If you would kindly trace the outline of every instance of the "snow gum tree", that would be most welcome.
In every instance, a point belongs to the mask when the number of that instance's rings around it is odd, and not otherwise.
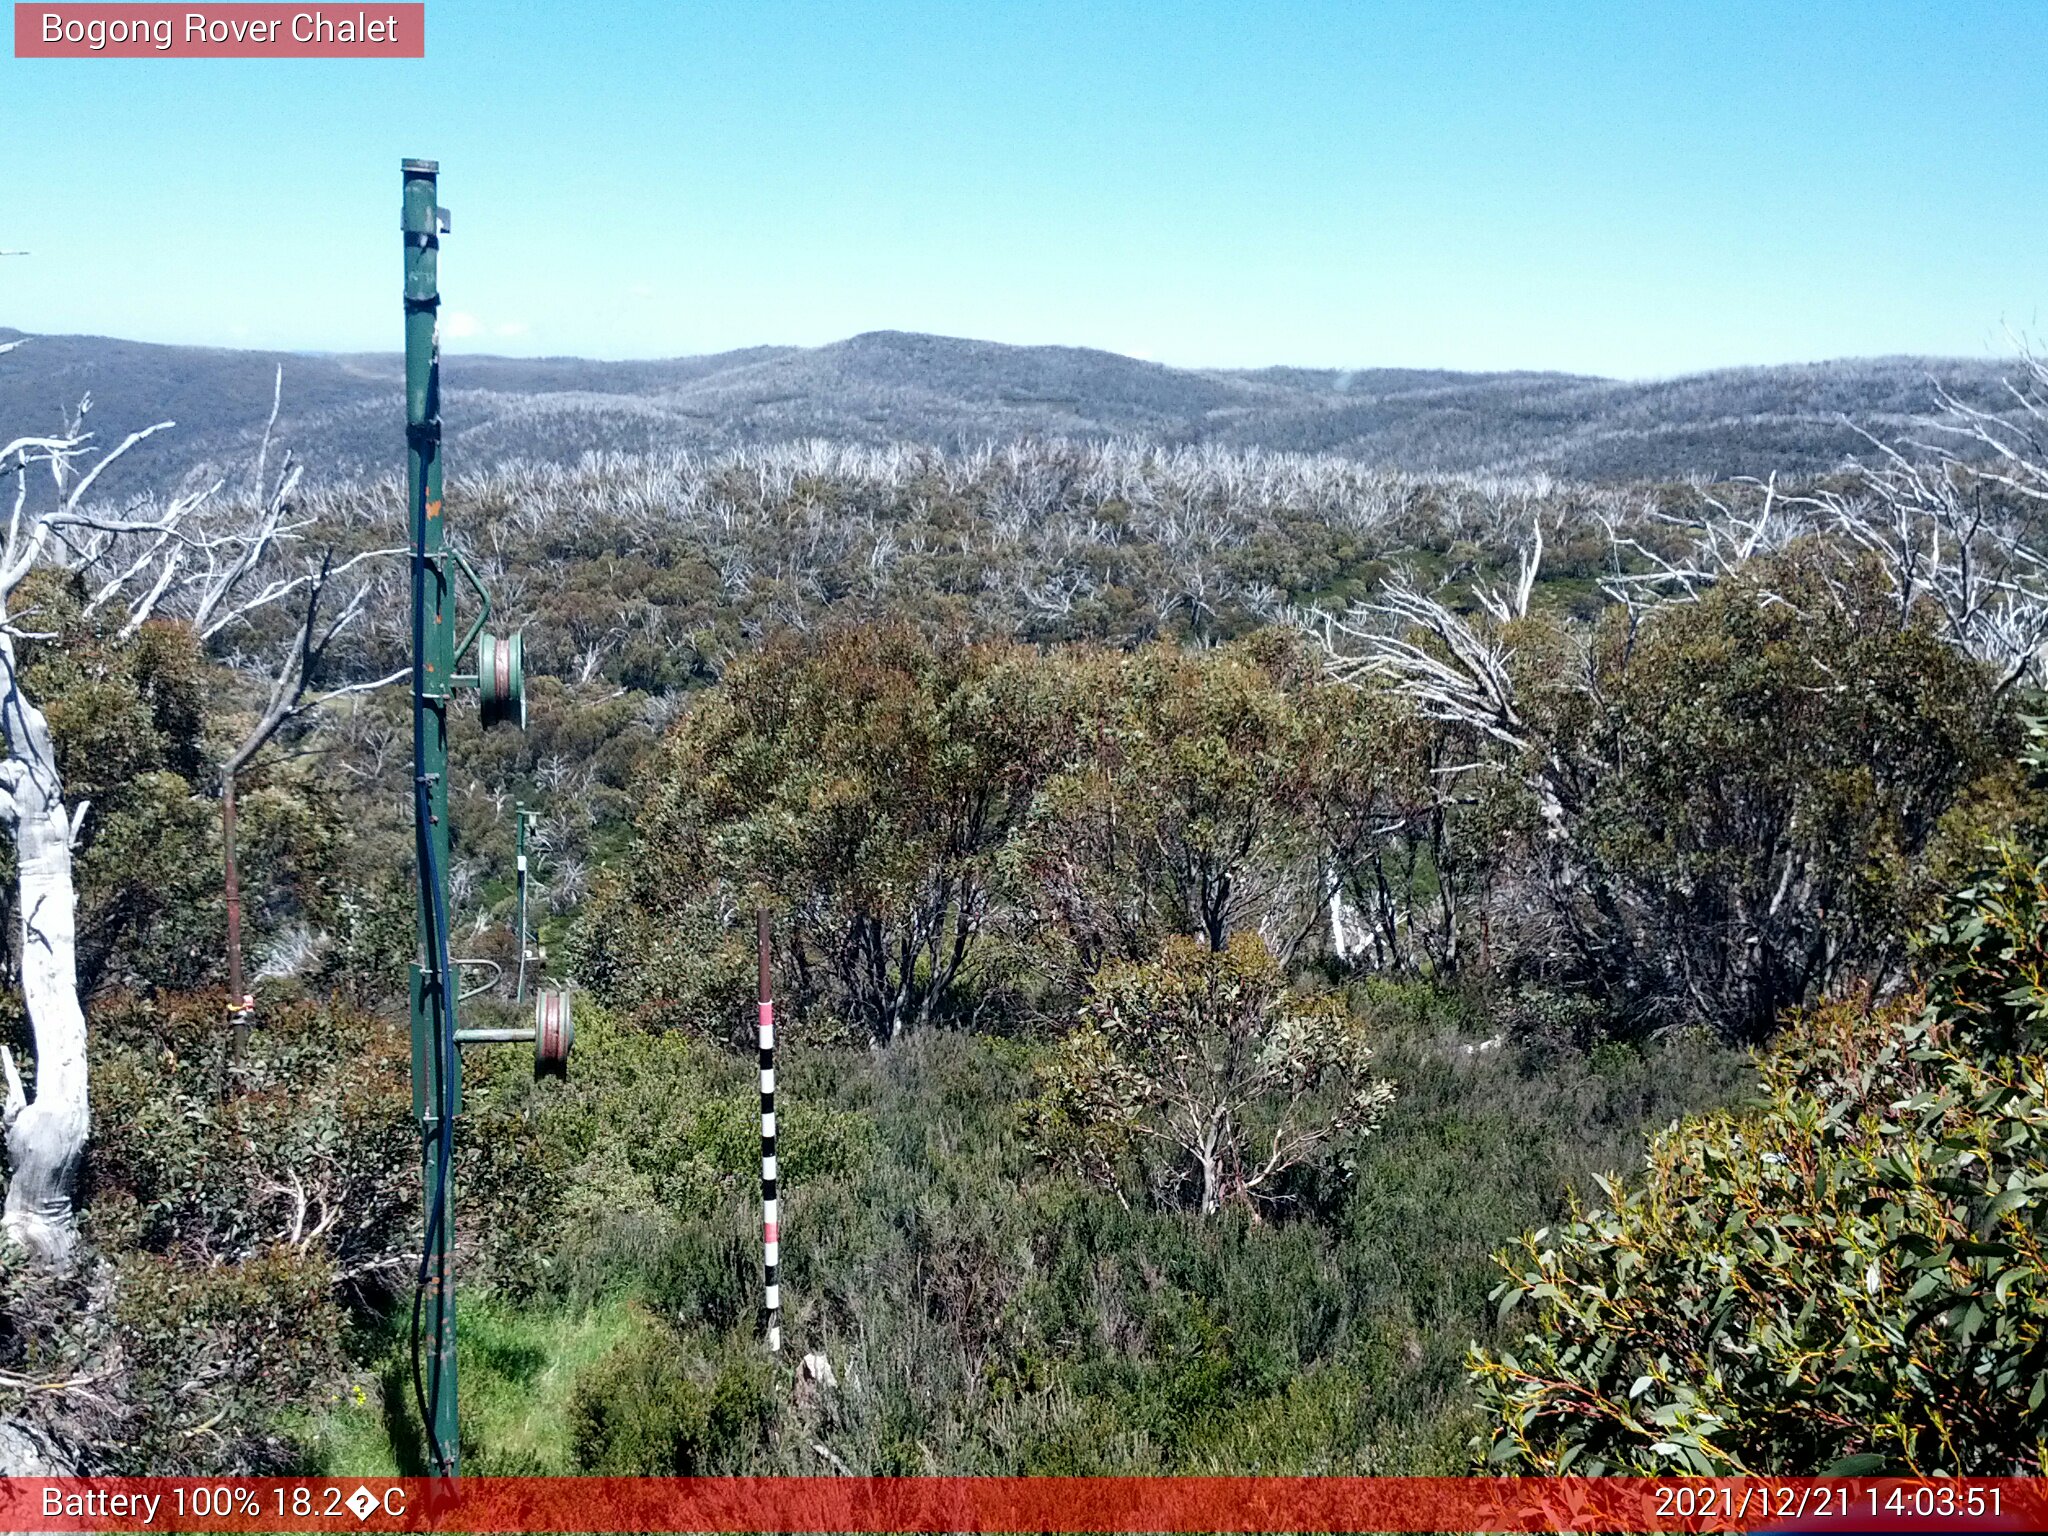
[[[1245,931],[1214,951],[1189,936],[1170,937],[1153,959],[1109,964],[1097,977],[1079,1028],[1067,1037],[1046,1072],[1046,1091],[1035,1108],[1035,1133],[1049,1154],[1076,1162],[1083,1173],[1114,1186],[1118,1164],[1128,1157],[1153,1164],[1153,1182],[1167,1195],[1199,1189],[1199,1209],[1206,1217],[1233,1203],[1251,1207],[1278,1197],[1285,1174],[1319,1157],[1338,1136],[1370,1132],[1395,1091],[1370,1071],[1373,1056],[1362,1026],[1338,996],[1291,993],[1282,967],[1257,934]]]
[[[4,543],[0,543],[0,729],[6,743],[0,763],[0,822],[12,837],[16,851],[21,983],[34,1049],[34,1095],[31,1099],[10,1050],[0,1047],[5,1080],[4,1129],[11,1173],[0,1228],[34,1258],[62,1267],[70,1261],[76,1239],[75,1190],[90,1123],[85,1020],[77,980],[77,900],[72,853],[91,805],[67,803],[54,737],[42,706],[25,691],[17,646],[39,634],[33,605],[22,602],[24,581],[41,566],[66,568],[83,575],[89,589],[88,610],[125,603],[124,636],[141,628],[173,585],[196,535],[190,524],[208,496],[204,491],[123,515],[107,515],[91,498],[105,470],[168,422],[133,433],[112,450],[96,454],[84,425],[89,399],[60,435],[17,437],[0,446],[0,471],[11,484]]]

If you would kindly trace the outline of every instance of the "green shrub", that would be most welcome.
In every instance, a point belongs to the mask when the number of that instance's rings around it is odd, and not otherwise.
[[[284,1472],[296,1462],[295,1423],[312,1399],[346,1367],[341,1349],[344,1324],[333,1267],[323,1254],[278,1243],[236,1263],[192,1266],[153,1254],[127,1254],[116,1268],[116,1344],[123,1367],[122,1389],[131,1406],[122,1416],[107,1470],[164,1475],[232,1470]]]
[[[1495,1293],[1503,1312],[1525,1307],[1528,1327],[1513,1350],[1475,1351],[1471,1364],[1490,1420],[1485,1459],[1512,1471],[1814,1474],[1849,1465],[1914,1474],[2039,1474],[2048,1469],[2048,1066],[2039,1022],[2048,1011],[2042,976],[2048,869],[2008,849],[1952,900],[1922,949],[1933,1000],[1836,1001],[1805,1016],[1763,1064],[1763,1099],[1754,1109],[1691,1120],[1653,1140],[1647,1173],[1635,1184],[1602,1181],[1611,1204],[1532,1234],[1501,1260],[1508,1277]]]
[[[410,1263],[417,1243],[418,1156],[406,1079],[407,1047],[402,1026],[343,1006],[271,1002],[239,1059],[227,1060],[223,998],[209,993],[110,999],[92,1012],[93,1121],[82,1229],[110,1286],[80,1299],[74,1324],[59,1324],[32,1305],[7,1308],[25,1368],[40,1375],[36,1353],[76,1354],[75,1374],[94,1376],[110,1422],[73,1437],[100,1471],[196,1473],[289,1467],[305,1409],[347,1366],[347,1303],[385,1295]]]
[[[402,1025],[340,1005],[278,1004],[265,1009],[244,1053],[230,1064],[225,1055],[226,1018],[219,993],[120,1001],[95,1010],[90,1040],[93,1089],[88,1232],[102,1248],[138,1247],[208,1267],[255,1257],[277,1242],[327,1255],[341,1278],[363,1280],[388,1272],[412,1242],[418,1195],[417,1137],[410,1118],[409,1049]]]
[[[1811,1473],[1851,1464],[1920,1475],[2039,1475],[2048,1465],[2048,859],[1997,841],[1916,942],[1925,991],[1884,1000],[1838,999],[1801,1017],[1763,1064],[1763,1097],[1753,1108],[1681,1123],[1653,1141],[1648,1172],[1634,1187],[1605,1183],[1607,1210],[1576,1209],[1565,1228],[1533,1233],[1502,1259],[1501,1314],[1527,1303],[1533,1325],[1514,1352],[1475,1352],[1472,1365],[1492,1420],[1486,1460],[1524,1470]],[[2040,779],[2040,728],[2026,760]]]
[[[703,1373],[691,1371],[671,1337],[655,1333],[621,1344],[578,1382],[569,1407],[576,1464],[585,1472],[639,1476],[699,1475],[736,1470],[763,1436],[773,1410],[762,1370],[732,1363],[705,1381]]]
[[[1391,1085],[1373,1075],[1364,1029],[1339,996],[1291,993],[1279,963],[1256,933],[1245,930],[1215,950],[1187,936],[1170,937],[1151,961],[1110,963],[1097,976],[1081,1023],[1046,1063],[1043,1094],[1034,1106],[1034,1131],[1049,1155],[1114,1188],[1119,1162],[1134,1156],[1151,1167],[1154,1187],[1165,1193],[1197,1192],[1200,1212],[1211,1215],[1225,1204],[1283,1200],[1289,1176],[1322,1160],[1338,1138],[1368,1134],[1394,1092]]]
[[[722,1225],[711,1220],[686,1223],[646,1262],[648,1297],[672,1323],[683,1326],[699,1326],[722,1332],[754,1319],[761,1304],[761,1239],[757,1212],[747,1211],[741,1218]]]
[[[692,1036],[622,1023],[610,1010],[578,996],[576,1049],[568,1081],[533,1080],[528,1058],[516,1051],[473,1057],[460,1175],[466,1208],[486,1240],[494,1282],[521,1293],[545,1287],[578,1302],[640,1282],[675,1263],[669,1251],[689,1223],[729,1223],[736,1204],[757,1201],[760,1160],[760,1099],[752,1067]],[[784,1181],[795,1187],[856,1171],[875,1156],[875,1129],[868,1116],[792,1095],[778,1118],[778,1152]]]
[[[1544,863],[1583,989],[1654,1022],[1705,1022],[1751,1043],[1769,1037],[1783,1013],[1866,979],[1888,986],[1902,978],[1908,939],[1940,903],[1936,876],[1967,806],[1997,786],[2017,742],[2016,720],[1985,669],[1952,644],[1931,603],[1901,621],[1898,596],[1874,561],[1850,559],[1817,540],[1755,560],[1693,601],[1660,607],[1642,621],[1611,610],[1593,633],[1582,679],[1568,660],[1549,662],[1545,771],[1565,813]]]
[[[769,899],[784,909],[779,939],[789,1017],[814,1028],[848,1027],[873,1040],[889,1040],[909,1026],[974,1019],[985,1003],[980,951],[993,921],[990,889],[1037,786],[1059,761],[1072,712],[1056,706],[1065,673],[1019,645],[934,643],[905,624],[834,627],[813,638],[782,637],[735,665],[727,681],[671,733],[649,778],[628,885],[637,917],[615,895],[585,920],[575,948],[610,1000],[676,1013],[676,998],[645,997],[649,975],[683,996],[715,1001],[745,971],[752,923],[732,918]],[[677,927],[691,928],[695,944],[672,943]]]
[[[1956,1045],[1993,1057],[2021,1053],[2038,1058],[2048,1051],[2048,861],[2006,843],[1968,877],[1921,939],[1917,957],[1928,982],[1930,1007],[1945,1021]]]

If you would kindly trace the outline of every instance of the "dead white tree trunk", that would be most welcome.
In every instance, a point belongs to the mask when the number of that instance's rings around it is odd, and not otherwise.
[[[1348,961],[1350,952],[1347,931],[1343,912],[1344,902],[1342,874],[1332,874],[1330,878],[1330,891],[1328,909],[1331,951],[1333,956],[1340,964]]]
[[[39,563],[73,565],[140,540],[147,547],[164,548],[205,495],[179,499],[155,518],[104,518],[85,510],[85,498],[102,472],[158,426],[134,433],[81,476],[73,471],[90,444],[82,426],[89,398],[64,436],[15,439],[0,450],[0,472],[11,471],[16,488],[0,559],[0,726],[6,738],[6,757],[0,761],[0,817],[16,842],[22,990],[35,1046],[35,1097],[30,1100],[10,1052],[0,1050],[6,1081],[4,1124],[11,1176],[0,1228],[34,1257],[60,1267],[69,1263],[76,1238],[74,1193],[89,1126],[85,1022],[76,983],[76,906],[71,849],[88,807],[66,808],[51,730],[42,711],[22,689],[15,642],[28,636],[8,607],[20,584]],[[30,503],[29,466],[47,465],[55,495]],[[150,562],[132,559],[114,583],[147,576]],[[146,602],[162,591],[151,584]]]
[[[75,1239],[74,1192],[89,1125],[85,1022],[77,991],[75,953],[75,892],[72,875],[73,815],[66,810],[51,734],[43,713],[21,691],[12,635],[0,631],[0,717],[4,724],[9,756],[0,765],[0,814],[15,838],[18,868],[22,983],[35,1041],[36,1095],[30,1102],[10,1052],[0,1046],[6,1081],[5,1138],[12,1173],[0,1226],[30,1253],[60,1267],[69,1263]]]
[[[23,689],[17,643],[39,636],[12,607],[22,583],[39,565],[93,573],[100,582],[92,607],[120,597],[127,603],[126,633],[145,622],[169,589],[179,563],[189,552],[211,552],[219,541],[197,525],[195,515],[212,495],[212,488],[119,516],[97,511],[89,499],[102,473],[169,421],[136,431],[84,469],[93,447],[84,425],[91,403],[88,396],[63,434],[17,438],[0,447],[0,483],[13,479],[12,504],[0,546],[0,731],[5,737],[5,757],[0,759],[0,822],[15,840],[23,997],[33,1039],[35,1092],[31,1099],[10,1052],[0,1051],[6,1086],[3,1121],[11,1174],[0,1229],[37,1261],[68,1266],[76,1243],[75,1191],[90,1126],[86,1027],[76,976],[76,896],[71,855],[89,806],[67,807],[52,734],[43,710]],[[31,468],[48,471],[50,489],[31,496]]]

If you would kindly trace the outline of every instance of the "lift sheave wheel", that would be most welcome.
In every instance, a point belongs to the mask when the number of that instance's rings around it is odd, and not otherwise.
[[[573,1044],[573,1028],[570,993],[565,989],[541,989],[536,995],[535,1030],[535,1076],[551,1076],[566,1079],[568,1058]]]
[[[514,631],[508,636],[499,636],[486,632],[479,637],[477,653],[480,717],[485,729],[500,723],[509,723],[524,731],[526,725],[526,706],[523,678],[523,631]]]

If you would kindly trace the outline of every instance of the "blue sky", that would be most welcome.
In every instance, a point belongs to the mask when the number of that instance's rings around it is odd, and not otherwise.
[[[455,226],[442,257],[450,348],[627,357],[825,341],[877,327],[1099,346],[1184,365],[1543,367],[1643,377],[1732,364],[1899,352],[1992,356],[2048,322],[2048,3],[1389,4],[1298,0],[859,0],[550,4],[529,0],[429,0],[425,61],[0,60],[0,246],[34,253],[0,261],[0,324],[220,345],[389,350],[399,345],[398,159],[438,157]]]

